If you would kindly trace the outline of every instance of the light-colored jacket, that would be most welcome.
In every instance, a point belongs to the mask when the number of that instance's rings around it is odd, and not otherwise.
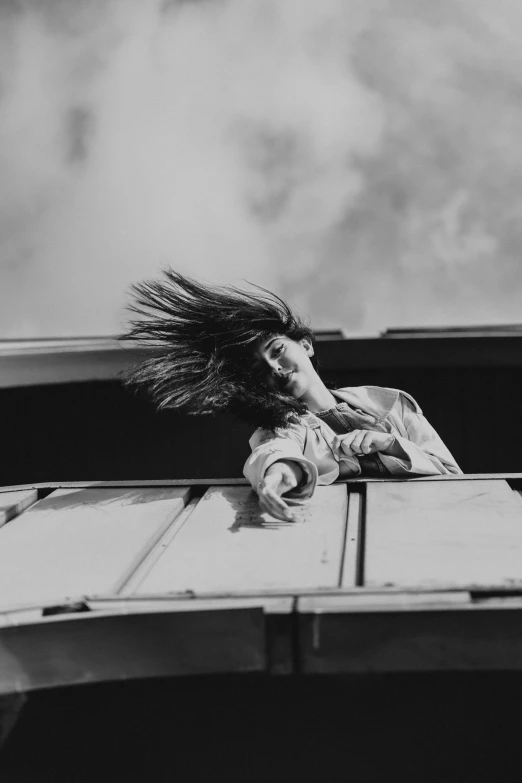
[[[407,460],[379,453],[380,460],[394,477],[411,477],[417,475],[458,474],[462,472],[439,436],[423,415],[419,405],[409,394],[396,389],[372,386],[361,386],[335,390],[331,393],[342,402],[346,402],[360,415],[364,416],[365,428],[393,434],[407,456]],[[244,474],[256,490],[270,465],[281,459],[292,460],[300,463],[306,477],[306,484],[284,496],[296,499],[306,499],[313,494],[316,484],[327,485],[338,479],[341,470],[342,478],[352,478],[361,474],[361,468],[357,457],[345,455],[342,446],[342,436],[337,435],[328,425],[311,412],[301,417],[300,422],[283,429],[270,430],[258,429],[249,440],[252,452],[244,467]]]

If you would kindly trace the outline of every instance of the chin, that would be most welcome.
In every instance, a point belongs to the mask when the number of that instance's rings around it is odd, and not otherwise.
[[[296,399],[299,399],[305,394],[307,389],[298,383],[293,383],[285,392]]]

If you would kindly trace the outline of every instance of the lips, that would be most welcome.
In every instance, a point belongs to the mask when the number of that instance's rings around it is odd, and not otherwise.
[[[288,387],[292,381],[294,375],[293,371],[280,376],[279,381],[280,385],[284,388]]]

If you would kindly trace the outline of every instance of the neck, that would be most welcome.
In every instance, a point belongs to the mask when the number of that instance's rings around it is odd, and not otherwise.
[[[301,398],[312,413],[316,413],[320,411],[327,410],[333,407],[337,404],[337,400],[327,388],[322,381],[318,378],[316,382],[310,386],[306,392]]]

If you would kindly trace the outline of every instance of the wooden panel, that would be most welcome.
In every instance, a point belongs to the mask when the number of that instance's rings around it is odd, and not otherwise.
[[[190,492],[188,488],[155,488],[151,489],[112,489],[58,490],[36,504],[13,522],[0,529],[0,606],[8,607],[20,604],[42,604],[97,592],[110,592],[132,568],[137,566],[183,508]]]
[[[522,507],[520,500],[504,480],[474,480],[450,482],[373,483],[367,486],[364,586],[383,586],[490,585],[510,581],[522,582]]]
[[[0,694],[50,687],[118,680],[193,674],[259,671],[266,670],[266,645],[263,608],[250,608],[176,612],[162,611],[135,614],[101,615],[86,613],[47,618],[37,623],[0,628]]]
[[[241,487],[210,488],[187,521],[137,590],[141,593],[179,592],[192,591],[197,594],[213,592],[235,592],[271,589],[290,590],[302,588],[335,587],[339,582],[346,517],[346,488],[342,486],[317,487],[313,498],[302,509],[302,522],[282,523],[261,512],[256,494],[250,489]]]
[[[498,602],[494,605],[473,605],[462,596],[446,594],[424,599],[421,595],[413,606],[408,599],[398,600],[373,606],[365,600],[359,607],[357,599],[349,599],[345,607],[341,598],[319,597],[315,599],[298,599],[301,672],[316,674],[398,672],[517,670],[522,669],[522,606]]]
[[[18,515],[23,511],[36,502],[38,498],[38,494],[36,489],[25,489],[27,490],[10,491],[0,492],[0,527]]]
[[[133,595],[161,556],[195,509],[200,499],[199,497],[194,497],[189,501],[185,507],[178,515],[175,521],[158,541],[138,568],[134,569],[131,575],[119,585],[118,593],[123,596],[128,595]]]

